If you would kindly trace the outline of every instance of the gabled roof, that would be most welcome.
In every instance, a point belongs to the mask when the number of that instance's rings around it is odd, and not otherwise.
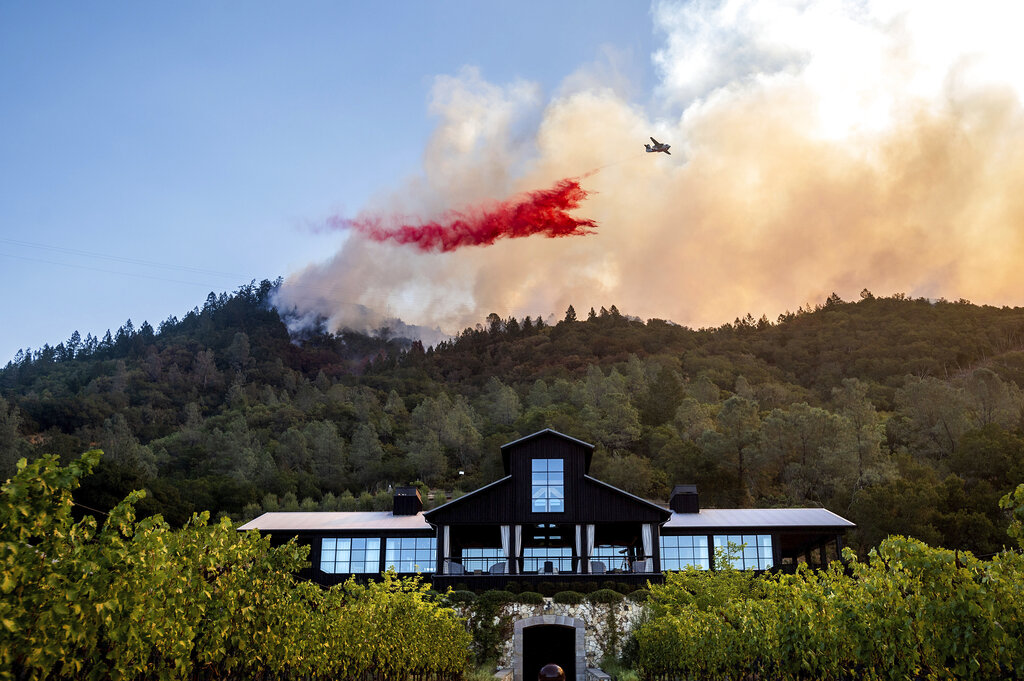
[[[507,475],[501,478],[475,490],[443,504],[422,514],[426,522],[432,522],[432,516],[443,509],[450,509],[451,507],[459,505],[467,501],[475,498],[488,490],[511,480],[511,475]]]
[[[500,446],[505,474],[509,474],[511,470],[510,465],[512,449],[529,441],[544,436],[555,436],[580,446],[585,449],[585,471],[589,471],[591,461],[594,449],[594,445],[564,434],[549,428],[541,430]]]
[[[636,503],[656,512],[662,517],[662,523],[671,516],[672,512],[660,505],[632,494],[614,486],[585,474],[584,480],[602,487],[629,499]]]

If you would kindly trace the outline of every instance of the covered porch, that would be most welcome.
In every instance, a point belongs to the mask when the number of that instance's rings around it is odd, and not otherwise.
[[[438,527],[438,568],[434,578],[458,578],[507,575],[512,576],[570,577],[591,576],[602,578],[613,574],[615,579],[625,575],[648,575],[660,573],[656,526],[652,523],[626,522],[589,523],[545,522],[541,523],[489,525],[446,525]]]

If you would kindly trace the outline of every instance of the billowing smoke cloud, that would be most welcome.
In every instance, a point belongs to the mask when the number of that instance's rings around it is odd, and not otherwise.
[[[506,201],[487,201],[465,208],[446,212],[440,220],[409,224],[394,216],[383,215],[362,215],[354,219],[333,217],[327,221],[330,226],[340,229],[351,229],[374,241],[413,245],[423,251],[449,252],[461,247],[489,245],[502,238],[520,238],[537,235],[553,238],[585,235],[593,232],[597,225],[593,220],[572,216],[569,211],[575,209],[588,195],[575,177],[558,181],[552,189],[531,191]]]
[[[603,64],[569,75],[557,97],[543,103],[532,85],[490,85],[474,69],[437,80],[431,109],[441,122],[425,154],[423,176],[379,199],[369,210],[440,216],[453,207],[532,190],[604,165],[604,170],[586,181],[590,196],[580,211],[602,228],[584,239],[509,239],[486,248],[426,252],[353,234],[334,258],[288,277],[280,302],[328,316],[336,326],[346,325],[353,305],[454,332],[487,315],[560,315],[571,302],[578,310],[615,304],[624,312],[696,326],[719,324],[749,312],[770,317],[835,293],[852,300],[862,291],[1024,305],[1024,70],[1024,49],[1014,33],[1024,17],[1018,3],[1003,3],[793,2],[695,0],[655,5],[652,16],[665,45],[653,56],[660,77],[653,99],[643,107],[621,95],[620,79]],[[672,144],[673,157],[644,154],[648,135]]]

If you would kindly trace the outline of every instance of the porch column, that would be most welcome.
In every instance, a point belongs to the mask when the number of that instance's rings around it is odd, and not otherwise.
[[[586,527],[586,572],[590,574],[590,563],[595,547],[595,524],[588,524]]]

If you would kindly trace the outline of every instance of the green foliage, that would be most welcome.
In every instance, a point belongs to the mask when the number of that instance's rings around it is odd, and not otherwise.
[[[478,607],[485,607],[494,606],[498,607],[515,601],[515,594],[504,590],[488,590],[479,595],[478,600]]]
[[[795,574],[739,580],[736,573],[688,571],[669,575],[664,585],[651,586],[650,617],[635,630],[635,658],[641,677],[665,674],[681,677],[737,677],[750,673],[769,678],[847,679],[852,672],[865,679],[941,678],[952,679],[983,679],[1017,677],[1024,671],[1024,594],[1018,587],[1024,575],[1024,559],[1017,553],[1002,553],[986,564],[970,554],[932,548],[916,540],[894,537],[885,540],[865,563],[859,561],[847,550],[847,566],[837,563],[823,573],[802,569]]]
[[[537,586],[537,590],[542,594],[547,597],[551,597],[558,591],[558,587],[555,583],[548,581],[542,581]]]
[[[498,659],[498,646],[511,634],[511,622],[508,616],[500,614],[502,607],[514,601],[514,594],[500,590],[489,590],[480,595],[475,603],[469,625],[472,636],[472,645],[477,664],[492,663]]]
[[[545,601],[543,595],[537,592],[531,591],[525,591],[515,595],[515,601],[519,603],[531,605],[543,605]]]
[[[620,592],[609,589],[600,589],[587,595],[585,599],[593,603],[614,604],[620,603],[624,597]]]
[[[555,603],[575,605],[583,602],[585,598],[583,594],[575,591],[561,591],[554,594],[553,599]]]
[[[1019,546],[1024,550],[1024,483],[1017,486],[1013,492],[1006,495],[1000,500],[1000,508],[1009,512],[1011,516],[1010,525],[1008,529],[1008,534],[1017,540]]]
[[[468,590],[457,590],[449,593],[447,597],[449,601],[454,604],[461,604],[465,605],[474,603],[477,599],[477,596],[475,592]]]
[[[637,603],[646,603],[650,598],[650,592],[648,589],[640,588],[626,594],[626,598],[631,601]]]
[[[92,450],[63,468],[51,455],[19,464],[19,472],[3,486],[0,517],[0,679],[175,679],[274,675],[280,678],[388,676],[460,673],[466,666],[470,637],[453,611],[438,604],[418,578],[400,580],[391,573],[366,586],[351,581],[328,590],[293,579],[308,550],[292,542],[276,548],[256,532],[239,533],[227,518],[210,526],[207,513],[195,516],[180,530],[172,530],[158,515],[137,522],[133,505],[144,493],[131,493],[100,526],[91,516],[74,521],[71,495],[80,477],[98,465],[100,453]]]
[[[995,504],[1024,477],[1024,432],[1019,417],[1023,405],[1024,357],[1016,340],[1024,326],[1024,309],[976,306],[968,303],[867,295],[852,304],[831,296],[820,305],[781,315],[777,323],[747,315],[716,329],[688,329],[656,318],[643,322],[611,308],[549,326],[538,320],[491,317],[432,349],[382,330],[370,334],[318,328],[289,336],[286,316],[270,305],[278,282],[264,281],[210,297],[198,308],[153,327],[127,323],[104,339],[77,333],[60,345],[22,353],[0,371],[0,480],[13,473],[15,460],[53,452],[67,462],[97,442],[108,454],[75,495],[86,506],[109,511],[133,489],[147,489],[135,506],[140,517],[160,513],[177,528],[200,509],[237,518],[276,509],[364,510],[389,508],[388,487],[422,480],[428,509],[504,474],[497,446],[547,426],[597,444],[590,474],[635,494],[661,501],[674,483],[696,482],[705,506],[819,505],[838,510],[859,525],[847,538],[861,556],[892,532],[986,556],[999,551],[1008,519]]]

